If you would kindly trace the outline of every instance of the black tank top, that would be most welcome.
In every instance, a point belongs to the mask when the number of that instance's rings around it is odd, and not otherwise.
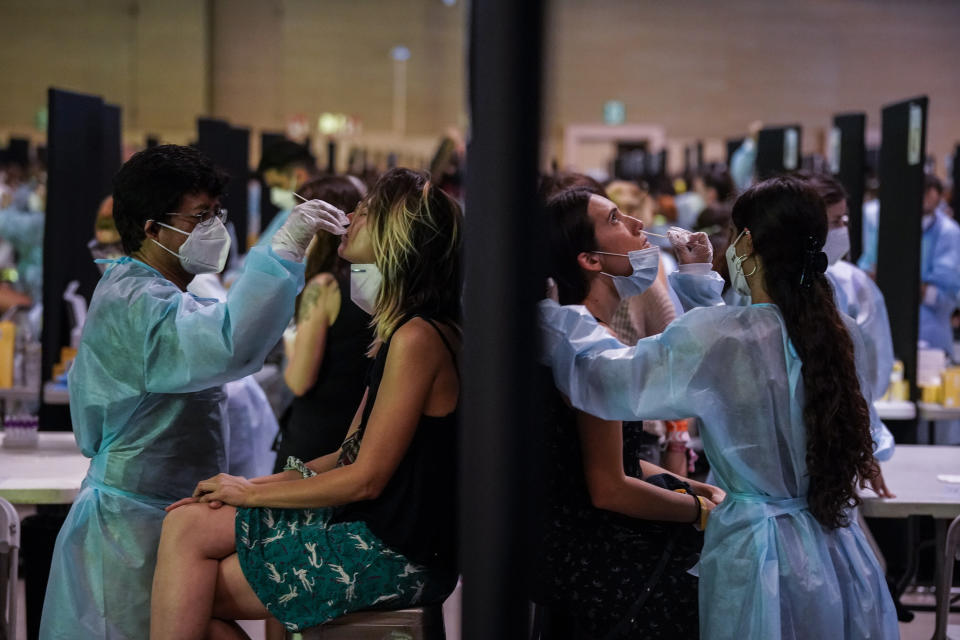
[[[365,354],[373,338],[370,316],[350,300],[349,273],[335,273],[341,296],[340,310],[334,323],[329,327],[322,361],[315,384],[303,395],[295,398],[291,406],[290,417],[283,430],[277,460],[281,468],[289,454],[306,461],[336,451],[341,445],[363,396],[367,374],[372,362]]]
[[[393,475],[377,499],[348,504],[336,509],[333,522],[362,521],[388,546],[414,562],[436,570],[456,571],[457,507],[457,409],[441,418],[422,415],[409,447]],[[390,344],[389,339],[380,349],[370,370],[368,397],[359,429],[343,446],[338,466],[353,463],[378,393]],[[436,329],[452,358],[459,377],[456,354],[443,333],[434,321],[422,316],[411,316],[403,324],[415,317],[421,317]]]

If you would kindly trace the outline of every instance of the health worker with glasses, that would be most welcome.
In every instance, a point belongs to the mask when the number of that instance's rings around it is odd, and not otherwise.
[[[135,154],[114,177],[114,216],[125,255],[109,262],[93,296],[77,356],[69,374],[70,409],[74,432],[81,451],[92,460],[84,483],[57,538],[41,621],[40,638],[143,638],[149,634],[150,593],[165,506],[192,490],[197,481],[228,469],[229,429],[223,385],[260,370],[267,352],[278,342],[292,315],[295,297],[303,285],[304,256],[310,241],[319,229],[342,235],[348,222],[345,214],[318,199],[297,206],[269,245],[252,249],[225,302],[195,296],[185,290],[195,275],[222,271],[229,252],[230,240],[219,203],[227,178],[201,152],[189,147],[163,145]]]

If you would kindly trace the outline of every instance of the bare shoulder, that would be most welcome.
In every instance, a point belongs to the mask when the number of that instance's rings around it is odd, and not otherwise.
[[[415,317],[396,330],[391,340],[391,352],[395,350],[404,356],[415,357],[421,357],[434,354],[441,355],[448,352],[438,329],[444,333],[444,337],[451,346],[456,349],[459,344],[459,337],[453,329],[441,323],[436,323],[437,329],[423,318]]]

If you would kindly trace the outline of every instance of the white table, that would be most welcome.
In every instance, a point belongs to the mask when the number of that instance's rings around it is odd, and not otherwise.
[[[916,552],[912,541],[915,536],[915,516],[931,516],[935,519],[936,545],[935,584],[939,584],[939,579],[942,568],[940,561],[945,552],[946,530],[950,521],[960,515],[960,484],[944,482],[937,478],[941,475],[960,475],[960,447],[913,445],[897,445],[891,459],[880,464],[888,489],[897,496],[889,499],[879,498],[870,490],[860,493],[863,500],[861,511],[864,516],[876,518],[905,518],[909,522],[908,545],[908,569],[897,587],[894,597],[898,599],[916,573]]]
[[[78,493],[91,461],[82,455],[77,447],[73,432],[39,432],[39,446],[35,449],[11,449],[0,447],[0,496],[17,505],[71,504]]]
[[[874,407],[877,412],[878,416],[881,420],[911,420],[917,417],[917,409],[915,403],[908,401],[874,401]]]
[[[880,464],[887,485],[897,498],[883,499],[868,491],[863,494],[862,514],[868,517],[887,518],[903,518],[913,515],[927,515],[939,519],[952,519],[960,515],[960,484],[952,484],[939,481],[937,475],[960,475],[960,447],[915,445],[896,445],[894,454],[891,459]]]

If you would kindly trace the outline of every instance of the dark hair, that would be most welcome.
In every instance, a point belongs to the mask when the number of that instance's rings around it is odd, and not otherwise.
[[[113,180],[113,216],[120,236],[124,251],[128,255],[139,249],[145,237],[144,227],[147,220],[160,220],[164,214],[177,211],[185,194],[205,194],[215,199],[222,196],[229,177],[213,165],[212,161],[200,151],[192,147],[173,145],[160,145],[134,154],[119,170]]]
[[[943,194],[944,188],[940,179],[935,175],[931,173],[926,173],[924,177],[924,192],[934,188],[941,196]]]
[[[353,212],[361,198],[360,192],[352,181],[345,176],[326,176],[306,182],[297,192],[308,200],[317,199],[322,200],[348,213]],[[320,230],[316,235],[316,239],[306,257],[305,274],[305,282],[309,283],[312,278],[322,273],[344,274],[348,268],[348,263],[337,256],[341,237]],[[299,313],[300,300],[303,292],[296,297],[295,308],[295,318]]]
[[[823,200],[825,205],[828,207],[847,200],[848,195],[842,184],[830,174],[820,172],[798,171],[794,175],[809,184],[818,194]]]
[[[827,263],[821,251],[827,232],[826,206],[815,190],[799,178],[784,176],[766,180],[750,188],[735,203],[732,215],[738,232],[749,228],[754,251],[762,260],[765,289],[782,314],[788,335],[802,363],[805,405],[803,414],[807,432],[806,462],[809,479],[808,503],[812,514],[826,528],[835,528],[849,525],[848,508],[860,503],[856,488],[858,479],[872,479],[880,472],[873,455],[868,407],[862,394],[856,368],[853,342],[835,306],[832,289],[823,272]]]
[[[588,214],[589,200],[595,193],[591,190],[583,188],[575,188],[566,190],[554,195],[546,204],[548,262],[549,274],[557,283],[560,304],[581,304],[588,293],[589,283],[578,263],[577,257],[581,252],[597,250],[594,225]]]
[[[284,171],[296,167],[304,167],[313,172],[316,168],[316,160],[307,147],[287,139],[283,139],[274,142],[263,149],[256,173],[262,174],[269,169]]]
[[[588,191],[592,194],[607,197],[604,187],[595,179],[587,175],[574,172],[558,172],[541,176],[538,188],[538,192],[543,202],[560,193],[572,189],[582,189]]]
[[[731,176],[726,170],[718,169],[704,171],[700,176],[707,188],[712,188],[717,192],[718,202],[726,202],[732,198],[735,194],[736,188]]]

